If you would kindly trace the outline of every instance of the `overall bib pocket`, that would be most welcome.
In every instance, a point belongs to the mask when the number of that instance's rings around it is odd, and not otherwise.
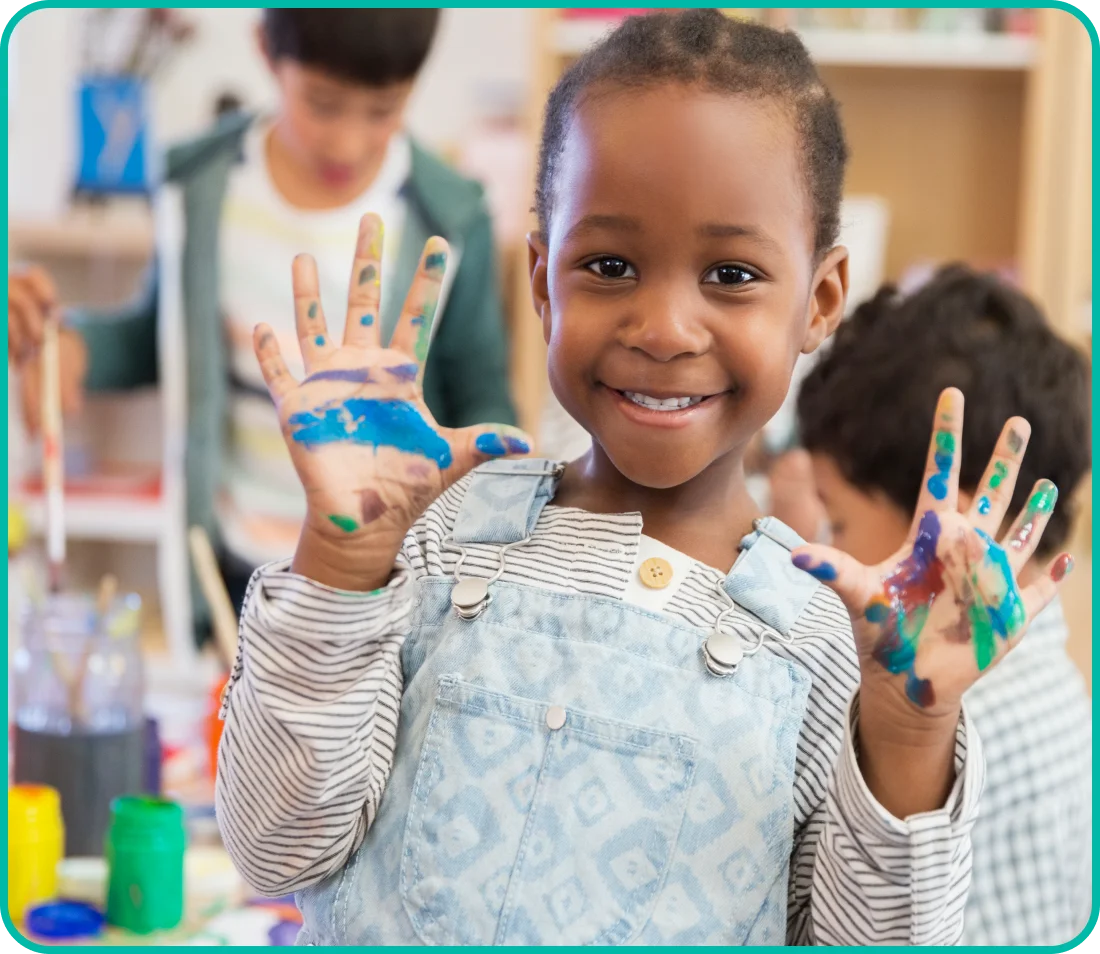
[[[599,717],[580,710],[499,693],[446,676],[440,679],[411,794],[401,864],[400,888],[403,905],[422,941],[432,944],[556,944],[626,943],[646,925],[672,861],[695,770],[695,741],[691,738]]]

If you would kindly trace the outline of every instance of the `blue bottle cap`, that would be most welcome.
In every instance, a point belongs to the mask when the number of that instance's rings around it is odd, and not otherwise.
[[[25,918],[25,925],[29,933],[43,938],[56,939],[73,939],[91,937],[99,934],[103,928],[105,920],[104,915],[92,905],[83,902],[62,900],[43,904],[30,909]]]

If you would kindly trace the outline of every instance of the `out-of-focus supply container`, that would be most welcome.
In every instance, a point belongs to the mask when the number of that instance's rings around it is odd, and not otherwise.
[[[12,656],[12,684],[15,696],[14,782],[47,785],[59,791],[67,835],[66,850],[77,857],[101,854],[112,798],[144,790],[146,729],[143,711],[143,673],[138,637],[141,599],[132,594],[118,596],[102,613],[91,595],[67,593],[48,596],[25,611],[21,644]]]
[[[171,801],[141,795],[116,798],[111,807],[111,821],[106,840],[105,853],[109,870],[107,904],[107,919],[110,924],[143,934],[176,927],[182,919],[184,907],[184,856],[186,840],[182,807]]]
[[[8,794],[8,903],[10,916],[15,924],[22,922],[28,908],[57,896],[56,871],[64,851],[64,830],[58,791],[43,785],[17,785],[10,788]]]

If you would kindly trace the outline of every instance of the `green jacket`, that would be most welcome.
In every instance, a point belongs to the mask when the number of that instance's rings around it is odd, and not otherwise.
[[[415,271],[424,242],[435,233],[452,243],[459,267],[438,322],[425,371],[425,401],[441,425],[455,427],[486,422],[515,423],[515,416],[508,389],[507,353],[491,226],[480,186],[458,174],[413,143],[411,176],[406,186],[407,211],[394,278],[401,293],[391,295],[382,317],[383,334],[389,338]],[[185,227],[182,279],[187,392],[186,484],[188,524],[203,526],[217,541],[213,502],[219,483],[228,416],[229,356],[219,298],[219,238],[221,215],[230,173],[238,159],[243,137],[254,117],[236,115],[222,120],[209,134],[170,149],[165,159],[165,179],[181,189]],[[87,342],[89,352],[88,389],[107,391],[157,383],[157,268],[150,269],[142,293],[128,306],[112,314],[76,314],[72,320]],[[196,622],[207,619],[206,606],[193,586]],[[288,293],[288,313],[294,307]],[[353,247],[349,245],[349,269]]]

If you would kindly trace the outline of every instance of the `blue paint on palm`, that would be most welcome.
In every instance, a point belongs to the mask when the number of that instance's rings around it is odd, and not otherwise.
[[[995,567],[1003,580],[1006,592],[998,606],[987,605],[986,609],[993,629],[1000,637],[1007,638],[1019,630],[1026,616],[1017,584],[1005,550],[991,537],[979,528],[975,531],[987,545],[986,560]]]
[[[369,326],[373,325],[374,319],[373,314],[364,314],[360,320],[361,325],[370,327]]]
[[[356,383],[375,383],[369,368],[355,368],[353,369],[332,369],[315,372],[306,378],[303,383],[311,383],[319,381],[338,381]]]
[[[391,447],[404,452],[420,455],[434,462],[442,469],[451,465],[453,459],[449,445],[424,419],[417,408],[411,402],[396,400],[379,400],[355,397],[342,401],[332,402],[312,412],[303,412],[290,416],[291,437],[297,442],[312,450],[327,444],[349,443],[376,447]]]

